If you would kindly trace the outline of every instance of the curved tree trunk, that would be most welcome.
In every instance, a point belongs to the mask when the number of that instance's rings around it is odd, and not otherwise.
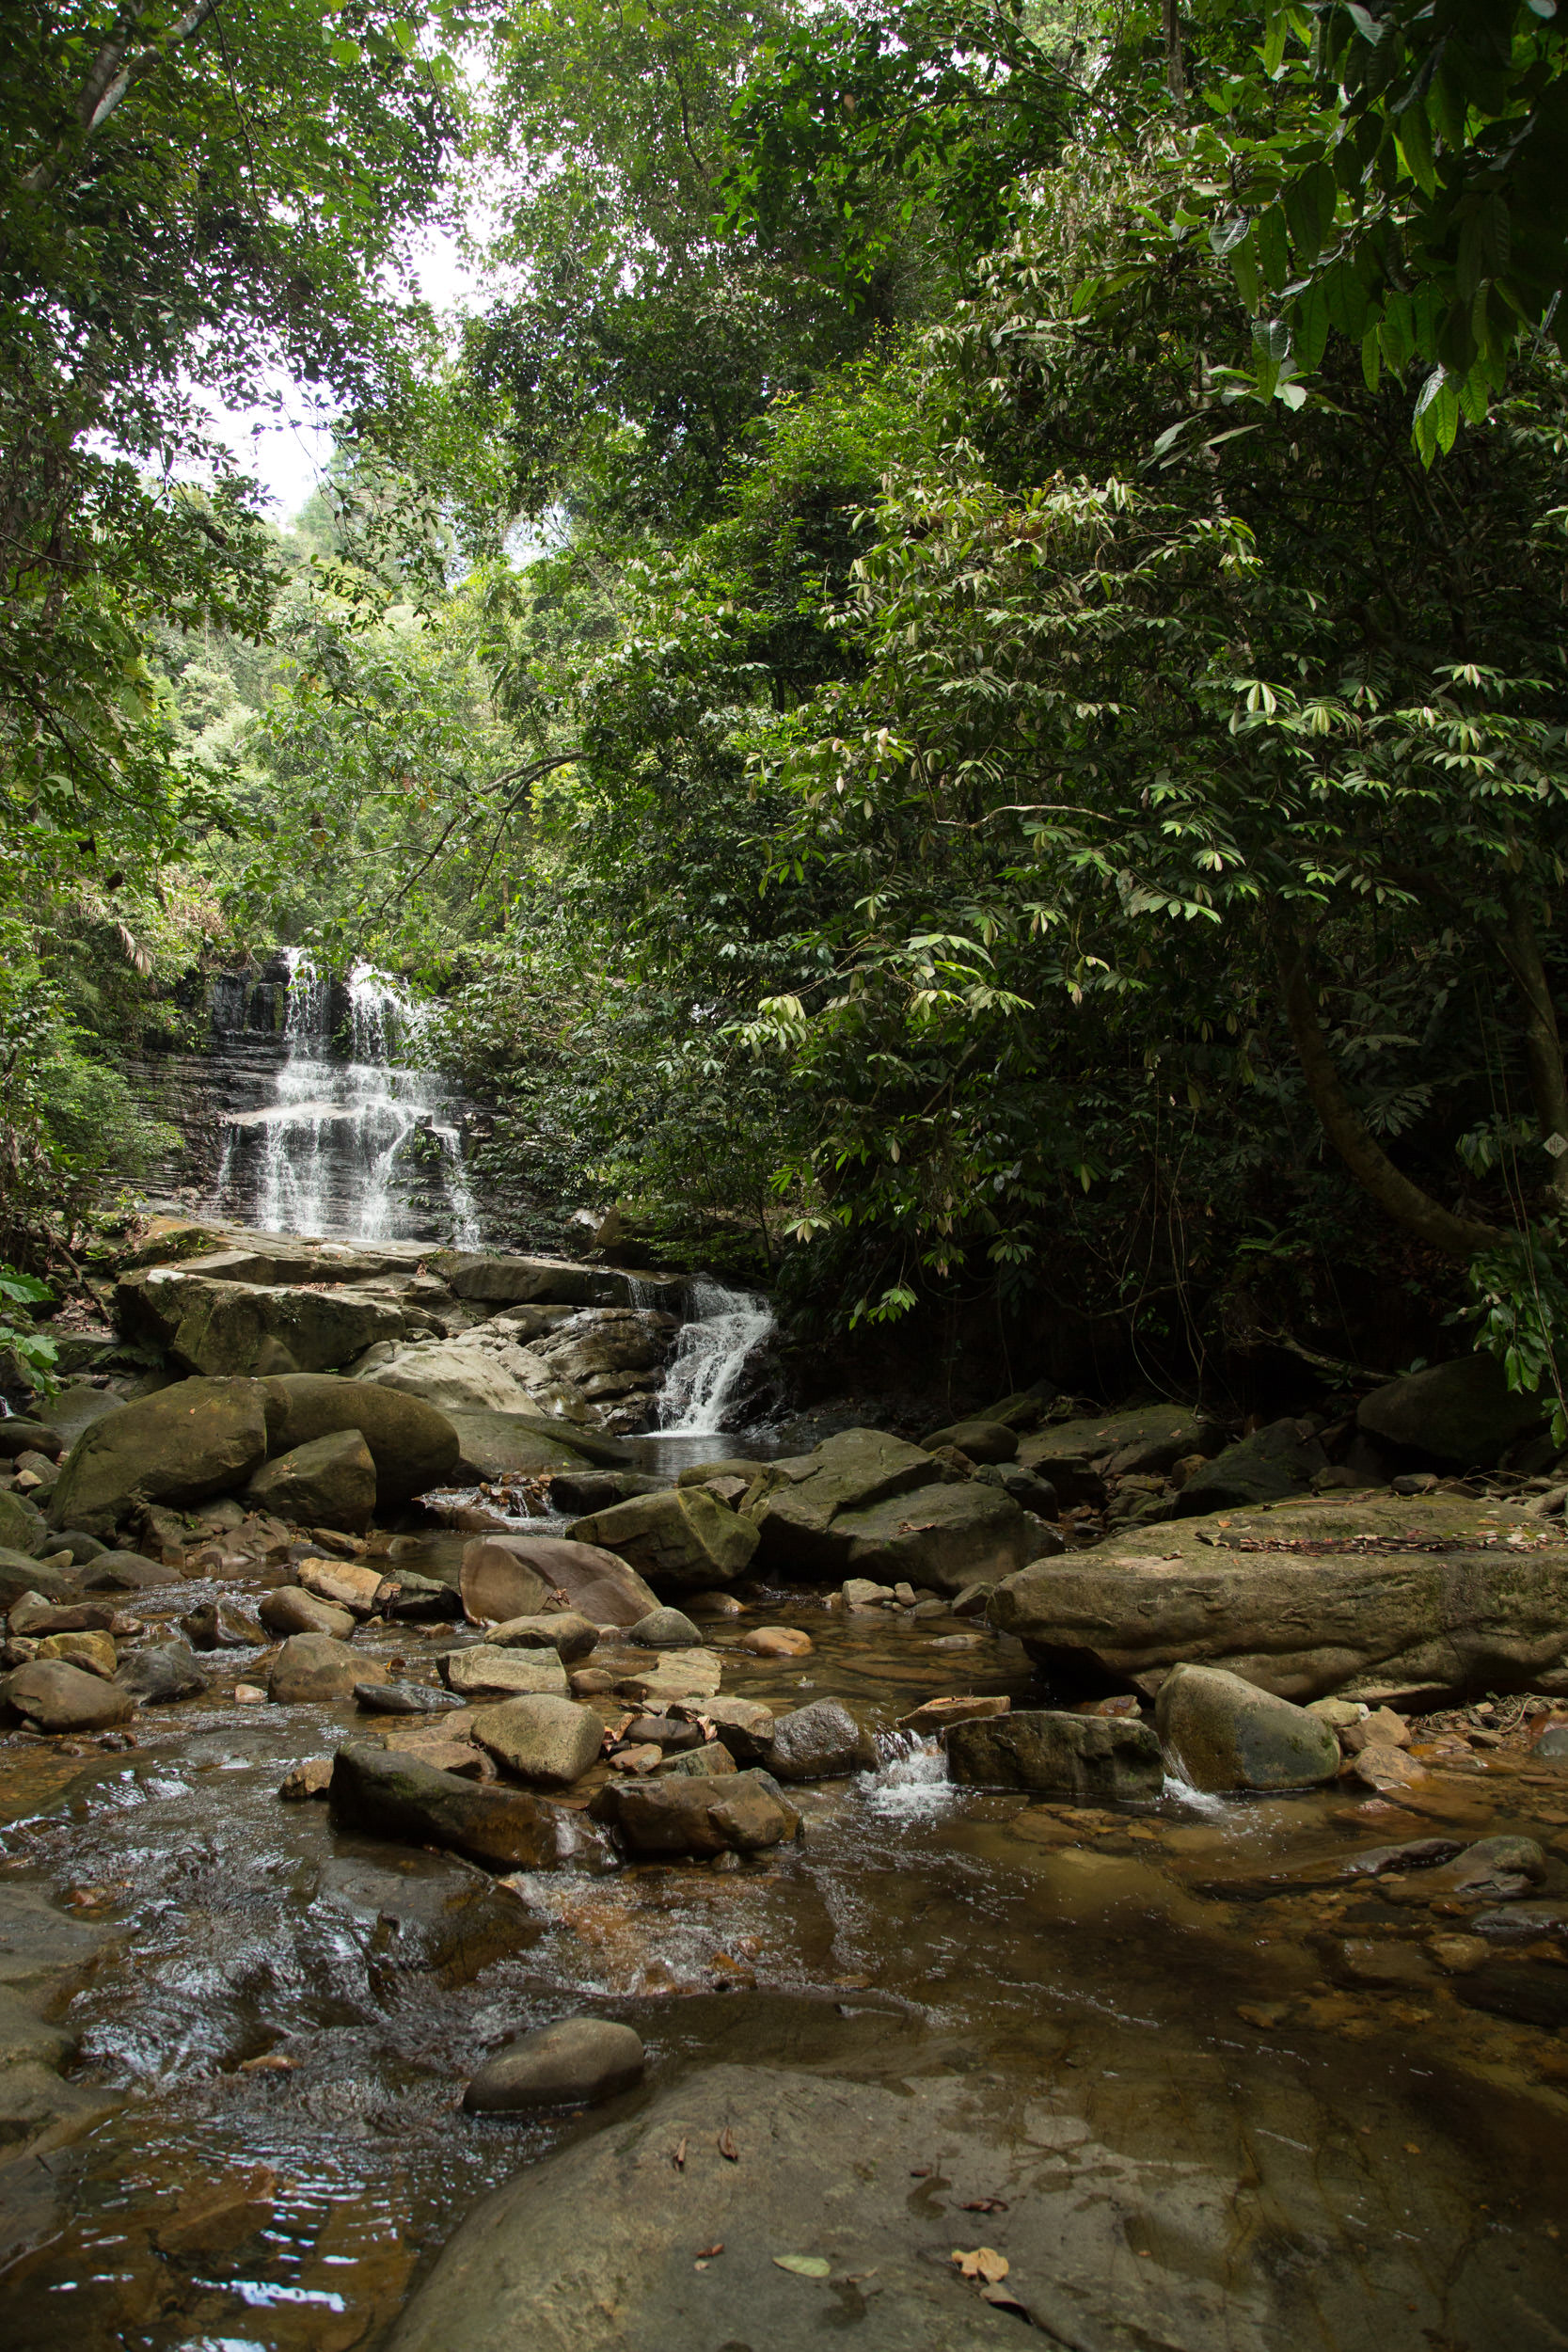
[[[1322,1029],[1307,969],[1305,946],[1288,924],[1276,917],[1272,928],[1285,1011],[1311,1102],[1329,1138],[1362,1189],[1395,1221],[1444,1254],[1467,1259],[1505,1238],[1501,1229],[1449,1211],[1399,1170],[1371,1134],[1344,1091]]]

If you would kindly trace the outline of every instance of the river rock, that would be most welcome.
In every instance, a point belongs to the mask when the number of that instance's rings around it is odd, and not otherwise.
[[[376,1467],[364,1438],[357,1429],[345,1429],[316,1438],[272,1458],[254,1474],[244,1495],[247,1505],[296,1524],[361,1532],[369,1523],[377,1501]]]
[[[1191,1474],[1169,1503],[1172,1518],[1195,1517],[1221,1510],[1251,1507],[1307,1490],[1318,1472],[1327,1468],[1327,1457],[1310,1424],[1285,1418],[1265,1426],[1239,1443],[1228,1447]]]
[[[0,1547],[0,1610],[8,1613],[30,1593],[48,1602],[64,1604],[76,1597],[76,1580],[60,1567],[47,1566],[31,1555]]]
[[[847,1775],[876,1763],[875,1743],[840,1699],[825,1698],[773,1718],[768,1759],[768,1770],[781,1781],[795,1782]]]
[[[587,2017],[562,2020],[523,2034],[488,2060],[468,2083],[462,2102],[467,2112],[483,2114],[516,2112],[601,2102],[637,2085],[646,2068],[643,2044],[629,2026]]]
[[[451,1250],[433,1254],[428,1263],[458,1297],[501,1306],[531,1304],[657,1308],[678,1312],[686,1288],[684,1278],[642,1270],[629,1271],[537,1256],[467,1253]]]
[[[540,1613],[552,1594],[598,1625],[629,1628],[659,1606],[657,1597],[633,1567],[616,1554],[594,1545],[560,1538],[499,1535],[479,1538],[465,1549],[461,1577],[462,1597],[468,1614],[475,1623],[501,1622]]]
[[[215,1279],[184,1267],[171,1266],[131,1274],[117,1284],[113,1307],[118,1327],[135,1338],[152,1341],[182,1370],[208,1376],[325,1373],[343,1364],[377,1342],[401,1339],[404,1326],[399,1307],[360,1291],[268,1285]]]
[[[1476,1840],[1449,1861],[1393,1876],[1380,1876],[1376,1888],[1381,1899],[1398,1907],[1422,1907],[1437,1901],[1511,1902],[1528,1895],[1546,1875],[1546,1856],[1537,1840],[1505,1834]]]
[[[58,1431],[45,1422],[22,1416],[0,1417],[0,1459],[14,1460],[30,1451],[42,1454],[52,1460],[58,1460],[65,1449],[65,1442]]]
[[[266,1393],[261,1382],[244,1378],[192,1378],[126,1404],[94,1422],[72,1446],[50,1502],[51,1524],[106,1535],[137,1502],[189,1503],[244,1484],[265,1457],[267,1447]]]
[[[1335,1776],[1340,1764],[1339,1743],[1333,1728],[1309,1712],[1227,1672],[1184,1663],[1176,1665],[1163,1682],[1156,1706],[1156,1729],[1172,1766],[1192,1787],[1204,1791],[1288,1788],[1310,1786]]]
[[[130,1695],[115,1684],[68,1662],[58,1661],[29,1662],[0,1681],[0,1699],[37,1728],[52,1733],[96,1732],[117,1727],[129,1720],[134,1709]]]
[[[8,1613],[8,1629],[12,1636],[40,1638],[55,1633],[88,1631],[109,1633],[126,1626],[112,1601],[55,1603],[32,1591],[19,1597]]]
[[[182,1569],[153,1559],[139,1551],[104,1549],[76,1574],[81,1590],[129,1593],[165,1589],[186,1581]]]
[[[33,1556],[48,1549],[49,1528],[42,1512],[24,1496],[8,1489],[0,1489],[0,1547],[13,1553]]]
[[[386,1669],[370,1665],[363,1658],[353,1655],[343,1642],[326,1633],[301,1633],[285,1639],[273,1663],[268,1679],[268,1696],[276,1704],[302,1704],[347,1698],[360,1680],[386,1678]]]
[[[554,1647],[513,1649],[482,1645],[447,1652],[439,1661],[450,1688],[465,1695],[535,1693],[566,1699],[569,1688],[564,1666]]]
[[[963,1786],[1018,1788],[1088,1803],[1158,1799],[1164,1788],[1164,1766],[1159,1742],[1150,1729],[1139,1721],[1038,1709],[1016,1709],[1005,1714],[951,1723],[944,1736],[949,1777]]]
[[[80,1530],[66,1529],[49,1532],[46,1545],[52,1554],[63,1550],[70,1552],[73,1565],[80,1566],[102,1555],[108,1547],[99,1539]]]
[[[459,1438],[460,1453],[454,1474],[459,1482],[497,1481],[508,1472],[531,1475],[554,1472],[612,1477],[626,1474],[611,1470],[594,1472],[590,1468],[589,1439],[572,1424],[570,1441],[565,1434],[555,1436],[554,1426],[531,1415],[497,1410],[453,1410],[448,1416]],[[567,1511],[583,1507],[565,1501],[559,1506]]]
[[[836,1434],[810,1454],[768,1465],[777,1481],[758,1509],[759,1565],[840,1579],[847,1572],[843,1561],[848,1543],[832,1540],[834,1522],[844,1514],[866,1510],[941,1482],[947,1474],[927,1451],[879,1430],[854,1429]]]
[[[616,1552],[654,1587],[686,1591],[727,1584],[746,1569],[760,1541],[755,1523],[727,1508],[700,1486],[638,1496],[571,1524],[569,1537]]]
[[[1152,1697],[1164,1674],[1180,1661],[1215,1665],[1298,1703],[1334,1694],[1416,1708],[1484,1691],[1525,1688],[1568,1694],[1568,1550],[1555,1522],[1530,1522],[1528,1544],[1504,1541],[1511,1522],[1493,1506],[1438,1494],[1397,1498],[1382,1495],[1288,1503],[1232,1517],[1226,1527],[1189,1521],[1122,1534],[1097,1550],[1032,1565],[999,1583],[988,1612],[993,1628],[1019,1636],[1037,1661],[1058,1673],[1136,1687]]]
[[[460,1595],[452,1585],[400,1568],[392,1571],[381,1583],[378,1608],[388,1621],[434,1622],[462,1618],[464,1613]]]
[[[221,1601],[205,1605],[181,1617],[180,1625],[193,1649],[207,1652],[223,1649],[260,1646],[263,1639],[260,1624],[246,1616],[234,1602]],[[292,1628],[288,1630],[328,1630],[325,1628]]]
[[[597,1712],[564,1696],[534,1694],[516,1697],[496,1706],[479,1708],[471,1716],[471,1736],[496,1760],[519,1777],[547,1788],[565,1788],[579,1779],[599,1760],[604,1727]]]
[[[688,1749],[666,1752],[654,1769],[655,1775],[708,1776],[735,1774],[740,1768],[729,1749],[722,1741],[716,1739]]]
[[[628,1672],[621,1668],[616,1687],[625,1694],[651,1707],[662,1707],[689,1698],[703,1698],[720,1692],[723,1663],[718,1653],[705,1647],[646,1653],[646,1663],[640,1662]]]
[[[1379,1443],[1415,1452],[1449,1469],[1492,1468],[1508,1447],[1543,1425],[1545,1410],[1541,1394],[1510,1389],[1502,1367],[1491,1355],[1474,1354],[1381,1385],[1361,1401],[1356,1416],[1359,1428]]]
[[[205,1690],[205,1678],[191,1647],[182,1640],[151,1643],[126,1652],[120,1661],[115,1679],[138,1707],[171,1704]]]
[[[939,1594],[957,1594],[977,1580],[1001,1580],[1037,1555],[1038,1546],[1028,1516],[1007,1492],[977,1481],[921,1488],[916,1499],[898,1498],[835,1516],[824,1544],[837,1555],[832,1571],[885,1583],[927,1587]]]
[[[335,1433],[356,1429],[365,1440],[375,1466],[377,1502],[383,1509],[439,1485],[455,1472],[459,1452],[457,1433],[446,1416],[421,1398],[373,1383],[319,1375],[300,1374],[268,1379],[264,1384],[271,1450],[279,1455]]]
[[[751,1655],[765,1658],[787,1658],[812,1655],[815,1647],[812,1638],[801,1629],[778,1625],[766,1625],[753,1628],[741,1635],[736,1645],[736,1648]]]
[[[314,1557],[300,1561],[297,1571],[301,1587],[334,1608],[347,1611],[357,1618],[369,1617],[376,1609],[383,1583],[379,1571],[349,1561]]]
[[[84,1630],[57,1631],[40,1638],[35,1656],[40,1661],[52,1659],[63,1660],[106,1679],[114,1677],[119,1660],[115,1642],[106,1630]]]
[[[461,1708],[464,1701],[451,1692],[427,1684],[399,1680],[381,1683],[362,1680],[353,1685],[353,1694],[358,1705],[369,1712],[402,1717],[420,1717],[447,1713]]]
[[[531,1402],[531,1392],[492,1348],[459,1339],[421,1343],[400,1350],[392,1360],[367,1372],[367,1381],[422,1400],[444,1413],[472,1414],[526,1413]]]
[[[549,1497],[551,1509],[577,1518],[588,1517],[640,1495],[666,1491],[672,1483],[668,1478],[628,1470],[597,1469],[585,1469],[559,1473],[550,1480]]]
[[[975,1419],[954,1423],[934,1432],[922,1441],[924,1448],[930,1452],[942,1447],[954,1448],[977,1465],[996,1465],[1012,1462],[1019,1453],[1019,1437],[1015,1430],[1000,1422]]]
[[[674,1717],[695,1723],[698,1716],[714,1724],[722,1740],[742,1768],[768,1764],[772,1743],[774,1712],[766,1703],[738,1696],[714,1695],[699,1699],[673,1701],[670,1710]]]
[[[497,1647],[552,1648],[564,1663],[574,1663],[591,1655],[600,1640],[598,1626],[577,1611],[565,1611],[520,1616],[490,1628],[483,1637],[483,1643]],[[693,1629],[691,1639],[698,1639]]]
[[[800,1835],[800,1819],[768,1772],[752,1770],[714,1781],[710,1775],[610,1782],[594,1802],[594,1817],[610,1822],[633,1854],[688,1854],[708,1858],[721,1851],[759,1851]]]
[[[355,1744],[338,1750],[328,1795],[334,1820],[340,1826],[420,1846],[438,1845],[501,1870],[551,1868],[597,1856],[597,1842],[573,1811],[522,1789],[475,1784],[401,1753]]]
[[[672,1607],[662,1607],[650,1613],[629,1629],[627,1638],[637,1645],[652,1648],[675,1648],[699,1646],[703,1639],[699,1629],[681,1611]]]
[[[298,1586],[285,1586],[263,1595],[257,1612],[261,1626],[274,1637],[319,1634],[345,1643],[354,1631],[356,1619],[349,1611],[336,1607]]]
[[[1011,1700],[1006,1694],[955,1693],[933,1697],[896,1720],[896,1728],[922,1738],[941,1733],[955,1723],[990,1719],[1010,1711]]]

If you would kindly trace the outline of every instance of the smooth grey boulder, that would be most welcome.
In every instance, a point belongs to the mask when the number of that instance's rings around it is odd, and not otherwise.
[[[467,2086],[462,2106],[468,2113],[498,2114],[599,2103],[637,2085],[645,2071],[645,2054],[640,2037],[627,2026],[591,2017],[562,2020],[522,2034],[485,2063]]]
[[[664,1606],[650,1613],[629,1629],[627,1637],[633,1644],[652,1648],[673,1648],[693,1647],[701,1645],[703,1637],[696,1626],[680,1610]]]
[[[978,1580],[1000,1580],[1039,1554],[1039,1540],[1026,1512],[1006,1491],[979,1479],[922,1488],[915,1499],[899,1498],[835,1516],[823,1545],[835,1558],[834,1574],[888,1584],[905,1583],[954,1595]]]
[[[312,1439],[267,1461],[250,1479],[244,1499],[249,1507],[299,1525],[361,1532],[369,1524],[377,1499],[376,1467],[363,1434],[351,1427]]]
[[[465,1549],[461,1573],[462,1598],[468,1616],[477,1623],[503,1623],[521,1616],[540,1613],[553,1597],[600,1625],[630,1627],[660,1605],[657,1594],[626,1561],[598,1546],[563,1538],[500,1535],[481,1536]]]
[[[447,1415],[458,1436],[460,1451],[454,1475],[465,1481],[496,1481],[507,1473],[584,1472],[594,1459],[594,1441],[573,1424],[562,1424],[559,1437],[555,1425],[532,1416],[495,1409],[454,1409]],[[615,1447],[617,1458],[625,1451]],[[578,1507],[566,1502],[562,1508]]]
[[[1156,1705],[1156,1728],[1173,1770],[1192,1787],[1209,1793],[1241,1788],[1261,1790],[1307,1787],[1335,1777],[1340,1765],[1340,1748],[1333,1728],[1317,1716],[1226,1671],[1183,1663],[1176,1665],[1163,1682]]]
[[[418,1846],[436,1845],[501,1870],[550,1868],[595,1859],[603,1849],[576,1812],[525,1789],[477,1784],[394,1751],[352,1744],[337,1751],[328,1796],[332,1816],[339,1825]]]
[[[630,1270],[589,1265],[578,1261],[521,1255],[493,1255],[447,1250],[432,1253],[427,1263],[458,1297],[495,1305],[548,1304],[648,1307],[678,1311],[686,1290],[685,1278],[643,1270]]]
[[[599,1760],[604,1725],[594,1708],[559,1695],[528,1694],[476,1709],[470,1718],[472,1738],[512,1773],[546,1788],[565,1788],[577,1782]]]
[[[105,1535],[138,1502],[190,1503],[245,1484],[267,1452],[266,1393],[261,1382],[246,1378],[191,1378],[126,1404],[93,1422],[71,1448],[50,1501],[51,1524]]]
[[[848,1570],[839,1565],[848,1545],[832,1539],[833,1523],[843,1514],[865,1510],[940,1483],[948,1475],[925,1449],[874,1429],[850,1429],[830,1438],[810,1454],[768,1465],[775,1481],[757,1512],[759,1565],[841,1579]]]
[[[264,1382],[270,1449],[277,1455],[337,1432],[356,1429],[364,1438],[375,1467],[378,1502],[383,1508],[439,1486],[455,1472],[460,1450],[456,1430],[447,1416],[420,1398],[372,1383],[303,1373],[270,1378]]]
[[[47,1600],[65,1603],[77,1597],[77,1580],[60,1567],[46,1566],[34,1556],[8,1548],[0,1548],[0,1612],[7,1612],[28,1592],[36,1593]]]
[[[285,1639],[273,1662],[268,1678],[268,1696],[274,1703],[288,1705],[325,1701],[348,1697],[361,1679],[386,1679],[386,1671],[351,1653],[347,1644],[326,1633],[302,1633]]]
[[[700,1590],[723,1586],[744,1572],[757,1549],[759,1539],[756,1523],[729,1509],[700,1486],[637,1496],[572,1523],[568,1538],[615,1552],[656,1589]]]
[[[139,1551],[105,1549],[76,1572],[76,1581],[83,1592],[99,1591],[127,1593],[164,1589],[185,1581],[182,1569],[150,1558]]]
[[[1254,1435],[1224,1450],[1192,1474],[1167,1505],[1171,1518],[1191,1518],[1220,1510],[1252,1507],[1307,1490],[1315,1474],[1328,1467],[1326,1454],[1308,1425],[1285,1418],[1258,1430]]]
[[[1357,1426],[1380,1443],[1416,1452],[1449,1469],[1492,1468],[1508,1447],[1544,1425],[1546,1411],[1541,1394],[1510,1390],[1501,1365],[1491,1355],[1476,1354],[1393,1380],[1372,1391],[1357,1406]]]
[[[170,1704],[204,1691],[206,1681],[193,1651],[185,1641],[151,1643],[142,1647],[126,1651],[121,1658],[114,1679],[137,1707]]]
[[[117,1727],[129,1720],[133,1710],[132,1697],[116,1684],[63,1661],[35,1661],[16,1670],[0,1682],[0,1700],[40,1730],[57,1733],[95,1732]]]
[[[399,1680],[381,1683],[359,1681],[353,1686],[353,1695],[360,1707],[371,1712],[401,1717],[438,1715],[462,1708],[462,1700],[451,1692],[427,1684]]]
[[[376,1343],[401,1339],[404,1327],[401,1308],[361,1291],[268,1285],[214,1279],[181,1265],[130,1274],[117,1284],[114,1302],[116,1325],[132,1338],[151,1341],[184,1371],[208,1376],[327,1373]]]
[[[1150,1728],[1135,1719],[1104,1717],[1053,1710],[1017,1709],[1010,1712],[950,1724],[944,1735],[949,1778],[964,1786],[1025,1789],[1084,1803],[1152,1800],[1161,1795],[1165,1772],[1159,1742]]]
[[[1285,1503],[1232,1517],[1225,1528],[1205,1520],[1176,1522],[1118,1536],[1095,1550],[1034,1564],[998,1583],[988,1611],[993,1628],[1020,1638],[1037,1662],[1069,1677],[1133,1686],[1152,1698],[1164,1673],[1180,1661],[1215,1665],[1301,1704],[1328,1694],[1412,1708],[1496,1690],[1526,1689],[1568,1695],[1568,1549],[1554,1523],[1511,1520],[1495,1507],[1447,1495],[1373,1496]],[[1528,1526],[1528,1545],[1509,1542],[1511,1527]]]
[[[0,1459],[14,1459],[29,1451],[41,1454],[57,1460],[65,1450],[65,1442],[58,1430],[43,1422],[18,1415],[0,1417]]]
[[[840,1699],[825,1698],[774,1717],[768,1753],[768,1768],[779,1781],[793,1782],[845,1776],[875,1763],[875,1743]]]
[[[951,1424],[933,1432],[922,1441],[927,1451],[933,1451],[940,1447],[952,1447],[967,1455],[973,1462],[982,1465],[998,1465],[1014,1461],[1019,1453],[1019,1438],[1016,1431],[1004,1423],[974,1418]]]
[[[593,1817],[610,1822],[633,1854],[686,1854],[707,1858],[723,1851],[755,1852],[800,1836],[800,1817],[768,1772],[752,1770],[717,1778],[709,1774],[609,1784],[594,1801]]]

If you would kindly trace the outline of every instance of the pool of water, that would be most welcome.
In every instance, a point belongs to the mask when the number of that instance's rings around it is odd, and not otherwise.
[[[278,1802],[284,1772],[366,1723],[354,1707],[241,1707],[228,1694],[229,1672],[204,1700],[138,1717],[136,1751],[69,1757],[15,1735],[0,1743],[0,1870],[113,1932],[66,2011],[82,2041],[77,2077],[120,2102],[87,2137],[51,2158],[52,2212],[4,2278],[7,2352],[142,2345],[157,2352],[334,2352],[375,2342],[476,2195],[595,2122],[470,2120],[457,2105],[467,2075],[506,2032],[585,2010],[627,2020],[646,2042],[652,2087],[718,2058],[836,2069],[893,2084],[956,2070],[1000,2097],[1046,2095],[1064,2128],[1173,2184],[1200,2175],[1222,2185],[1206,2239],[1180,2259],[1221,2283],[1261,2266],[1299,2320],[1292,2343],[1416,2352],[1529,2352],[1562,2343],[1568,2066],[1561,2036],[1466,2010],[1438,1974],[1389,1987],[1345,1979],[1344,1941],[1385,1934],[1387,1909],[1363,1888],[1270,1893],[1261,1879],[1433,1828],[1526,1830],[1568,1867],[1568,1797],[1506,1765],[1435,1779],[1420,1816],[1337,1789],[1275,1800],[1196,1800],[1174,1785],[1158,1805],[1099,1811],[951,1788],[928,1745],[890,1739],[879,1771],[801,1790],[804,1842],[729,1873],[684,1864],[494,1880],[452,1858],[336,1834],[322,1804]],[[836,1614],[795,1590],[755,1597],[745,1617],[710,1623],[727,1690],[790,1705],[834,1693],[884,1734],[926,1697],[964,1690],[1047,1697],[1018,1645],[948,1618]],[[361,1635],[366,1651],[420,1676],[453,1631],[393,1627]],[[762,1661],[733,1645],[757,1621],[802,1627],[816,1645],[809,1656]],[[239,1586],[200,1585],[157,1599],[166,1614]],[[436,1535],[424,1562],[460,1556],[462,1535]],[[1150,2245],[1179,2225],[1154,2198]],[[1412,1952],[1433,1922],[1409,1916]]]

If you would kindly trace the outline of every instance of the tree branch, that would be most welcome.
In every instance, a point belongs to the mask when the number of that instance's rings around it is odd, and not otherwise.
[[[1307,976],[1305,946],[1286,919],[1276,912],[1272,928],[1285,1012],[1303,1072],[1307,1093],[1327,1136],[1357,1183],[1388,1216],[1431,1247],[1465,1260],[1506,1238],[1501,1230],[1480,1220],[1463,1217],[1446,1208],[1396,1168],[1347,1097],[1323,1036]]]
[[[135,7],[123,8],[112,33],[100,48],[77,98],[75,111],[80,144],[85,146],[119,106],[135,83],[175,49],[187,44],[216,11],[221,0],[195,0],[172,24],[163,40],[128,63],[143,20]],[[57,178],[72,141],[63,140],[23,179],[22,184],[29,193],[45,193]]]

